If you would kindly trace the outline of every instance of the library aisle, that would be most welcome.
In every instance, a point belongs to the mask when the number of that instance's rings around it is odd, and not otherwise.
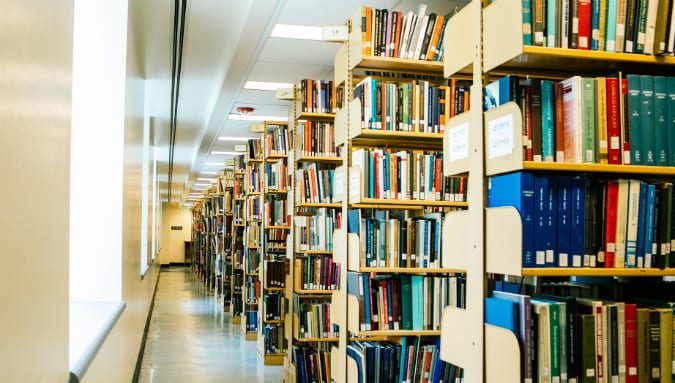
[[[283,367],[265,366],[257,357],[254,342],[245,342],[238,325],[232,325],[229,313],[223,313],[212,295],[205,292],[188,268],[172,268],[161,272],[141,367],[139,383],[150,383],[198,382],[203,383],[228,381],[252,382],[281,381]]]

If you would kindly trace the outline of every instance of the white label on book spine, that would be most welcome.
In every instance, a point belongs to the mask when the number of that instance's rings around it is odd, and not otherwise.
[[[545,263],[545,251],[537,251],[536,254],[536,264],[539,265],[544,265]]]
[[[566,253],[560,253],[559,256],[559,266],[562,267],[567,267],[568,265],[568,254]]]
[[[576,255],[572,257],[572,266],[575,267],[580,267],[582,266],[581,261],[581,256],[577,255]]]
[[[572,33],[578,33],[578,29],[579,20],[577,17],[573,17],[575,18],[572,18]]]
[[[615,136],[610,138],[610,148],[613,149],[619,149],[620,147],[620,141],[618,136]]]
[[[628,369],[628,375],[633,376],[637,375],[637,368],[635,367],[631,367],[629,368]],[[674,367],[675,365],[675,360],[673,363]]]
[[[512,154],[514,145],[514,138],[513,115],[508,115],[488,121],[488,141],[489,159],[492,159]]]
[[[594,377],[595,375],[595,369],[591,368],[587,369],[586,370],[586,376],[589,377]]]
[[[449,129],[448,133],[449,135],[449,140],[447,151],[449,154],[449,161],[453,162],[467,158],[469,154],[469,123],[465,123]]]
[[[624,365],[619,365],[619,373],[624,374],[626,373],[626,366]]]
[[[546,263],[550,263],[554,262],[554,251],[552,250],[546,250]]]
[[[608,147],[608,142],[605,140],[600,140],[599,143],[599,148],[603,150],[606,150]]]

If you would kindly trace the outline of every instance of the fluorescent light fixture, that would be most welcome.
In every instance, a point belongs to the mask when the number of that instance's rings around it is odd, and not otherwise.
[[[271,91],[275,91],[280,88],[293,88],[294,84],[290,83],[269,82],[257,81],[252,81],[248,80],[244,85],[244,89],[256,90]]]
[[[220,166],[224,167],[224,163],[220,162],[206,162],[205,166]],[[205,171],[204,173],[206,173]]]
[[[197,181],[207,181],[214,182],[218,179],[214,178],[196,178]]]
[[[228,119],[232,120],[247,121],[257,121],[261,122],[266,121],[274,121],[287,122],[289,117],[285,116],[279,116],[259,115],[255,115],[247,114],[249,115],[239,114],[232,114],[232,113],[228,115]]]
[[[321,41],[323,38],[323,28],[319,26],[296,25],[286,24],[276,24],[272,30],[271,37],[285,38],[290,39],[314,40]]]
[[[205,183],[197,183],[193,184],[193,187],[201,187],[205,186],[209,187],[211,186],[210,182],[209,184]]]
[[[218,173],[219,172],[211,171],[201,171],[200,174],[209,175],[217,175]]]
[[[248,140],[254,138],[252,137],[241,137],[225,136],[222,136],[218,137],[219,142],[220,141],[228,141],[243,142],[247,142]]]
[[[211,154],[214,155],[234,155],[238,154],[238,152],[232,151],[212,151]]]

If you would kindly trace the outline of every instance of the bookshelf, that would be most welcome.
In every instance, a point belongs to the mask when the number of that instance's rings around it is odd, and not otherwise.
[[[621,164],[540,162],[526,160],[523,151],[523,113],[518,103],[510,102],[484,112],[482,97],[472,98],[470,118],[464,121],[452,120],[447,124],[444,148],[445,154],[458,148],[450,137],[465,139],[465,134],[453,135],[453,126],[468,132],[469,155],[444,168],[470,172],[468,213],[453,213],[446,218],[444,238],[466,239],[462,245],[444,249],[444,267],[467,269],[467,307],[464,311],[450,308],[444,312],[441,339],[441,356],[443,360],[464,368],[464,381],[505,382],[520,382],[527,377],[520,371],[526,362],[522,357],[524,350],[515,332],[486,323],[478,325],[484,319],[487,305],[484,298],[490,296],[493,283],[521,281],[541,294],[543,285],[574,281],[581,277],[585,281],[611,281],[615,283],[650,284],[675,274],[675,270],[669,268],[613,267],[523,267],[523,220],[515,206],[488,207],[488,190],[492,177],[523,171],[558,177],[577,176],[603,180],[630,179],[673,182],[675,167],[648,166]],[[446,56],[444,75],[449,76],[470,71],[474,86],[481,90],[484,85],[505,75],[516,75],[557,80],[562,80],[577,75],[589,77],[608,76],[618,72],[644,74],[671,74],[675,65],[675,57],[557,48],[525,45],[523,41],[523,1],[502,1],[490,2],[473,0],[448,22],[446,29],[445,50],[452,49],[455,54]],[[499,142],[501,132],[506,141]],[[483,230],[466,230],[481,226]]]
[[[223,224],[224,229],[222,233],[222,239],[223,243],[221,255],[222,285],[222,304],[224,312],[231,312],[233,293],[233,283],[232,279],[233,275],[232,248],[234,243],[232,227],[233,221],[233,204],[232,204],[234,180],[233,160],[226,160],[223,175],[218,178],[218,195],[222,198]]]
[[[244,239],[245,215],[245,199],[243,196],[243,190],[245,171],[244,152],[234,156],[232,167],[232,216],[230,233],[232,237],[232,243],[230,255],[232,265],[231,288],[232,294],[230,311],[233,324],[241,324],[242,315],[244,306],[243,299],[243,291],[245,278],[244,273]]]
[[[319,182],[315,175],[333,171],[342,161],[334,142],[334,127],[335,111],[340,100],[331,81],[304,80],[294,86],[294,101],[291,108],[290,124],[293,137],[291,161],[293,180],[292,210],[294,214],[292,221],[292,235],[289,241],[290,270],[286,284],[286,296],[289,303],[289,313],[287,317],[287,339],[289,346],[285,361],[285,382],[296,382],[296,361],[294,352],[295,348],[328,351],[328,345],[339,340],[334,334],[324,333],[319,336],[307,336],[301,332],[301,321],[304,322],[307,314],[304,310],[310,307],[323,307],[324,313],[313,317],[313,325],[318,326],[326,324],[324,317],[331,300],[332,290],[306,285],[310,266],[315,270],[327,270],[330,265],[323,263],[319,264],[317,260],[330,261],[333,253],[331,244],[327,241],[328,225],[333,226],[332,212],[341,211],[342,204],[327,200],[315,199],[309,189],[300,188],[299,182],[305,183],[306,176],[310,186],[313,181]],[[321,181],[325,188],[323,195],[332,195],[332,188]],[[319,105],[320,87],[325,92],[321,101],[324,105]],[[325,230],[320,230],[318,223],[324,226]],[[315,220],[320,214],[321,220]],[[312,229],[317,233],[314,237]]]
[[[360,97],[353,95],[364,80],[362,72],[378,73],[377,81],[393,82],[401,89],[401,85],[423,78],[432,87],[450,87],[450,82],[443,77],[446,63],[365,55],[362,39],[362,12],[361,8],[347,23],[350,31],[348,42],[341,47],[335,57],[335,84],[344,89],[344,107],[335,114],[335,142],[342,150],[342,162],[336,170],[335,202],[341,203],[342,227],[336,228],[333,235],[333,260],[343,267],[338,290],[332,294],[331,319],[339,328],[338,341],[331,346],[331,378],[337,383],[359,382],[356,363],[347,353],[347,347],[358,341],[389,341],[400,344],[405,338],[438,341],[441,356],[450,345],[470,356],[475,356],[477,365],[482,366],[482,311],[469,300],[483,300],[482,235],[465,229],[466,236],[453,243],[455,247],[462,248],[463,262],[446,259],[445,249],[451,245],[446,227],[457,215],[464,220],[462,227],[482,226],[482,157],[472,155],[482,150],[480,135],[465,134],[467,154],[458,160],[448,159],[445,138],[448,134],[447,127],[462,121],[467,124],[481,118],[480,107],[473,106],[481,100],[481,83],[474,81],[470,89],[470,110],[453,116],[449,121],[424,128],[432,122],[431,117],[418,127],[411,124],[410,130],[374,130],[366,125],[365,111]],[[364,325],[363,301],[359,299],[358,291],[364,286],[380,281],[380,288],[389,288],[406,280],[429,281],[452,280],[463,281],[466,309],[444,306],[440,301],[430,302],[424,309],[429,315],[428,322],[410,327],[385,327],[382,322]],[[401,192],[377,197],[356,152],[365,149],[369,155],[380,149],[401,153],[397,158],[415,160],[415,155],[420,152],[440,168],[442,176],[466,175],[468,179],[468,201],[451,200],[444,195],[434,197],[429,191],[405,195],[401,186]],[[381,222],[384,216],[388,225],[393,219],[392,228],[412,222],[438,230],[438,258],[434,258],[433,251],[419,255],[419,261],[429,263],[416,266],[410,260],[370,258],[366,242],[373,236],[363,226]],[[445,335],[447,311],[452,310],[460,312],[464,333],[461,339]],[[453,80],[466,80],[473,69],[466,63],[453,74]],[[348,217],[350,212],[358,213],[358,229],[354,229]],[[465,375],[465,381],[478,381],[476,375]],[[435,163],[434,151],[445,151]],[[388,246],[395,246],[399,237],[391,237],[392,241]],[[444,186],[447,178],[439,178]],[[398,305],[398,300],[391,300],[393,305]],[[466,331],[467,326],[473,327],[471,331]],[[439,318],[438,324],[431,318]],[[375,152],[376,161],[380,154]],[[412,154],[409,158],[403,152]]]
[[[251,126],[251,132],[259,134],[259,138],[251,139],[246,143],[247,150],[244,156],[243,195],[243,231],[242,235],[243,249],[243,260],[242,264],[243,272],[242,298],[243,306],[241,328],[245,340],[257,340],[260,327],[260,314],[261,282],[260,278],[263,237],[262,223],[263,211],[263,201],[262,188],[264,176],[263,151],[264,139],[264,132],[255,124]]]
[[[286,324],[286,311],[288,306],[284,292],[288,265],[286,254],[287,237],[291,234],[291,213],[288,196],[291,186],[289,167],[289,156],[292,146],[292,137],[286,122],[266,121],[260,124],[263,133],[262,158],[262,215],[260,224],[262,228],[262,266],[259,271],[259,278],[261,282],[261,302],[259,309],[260,324],[258,332],[257,352],[266,365],[283,365],[287,349]]]

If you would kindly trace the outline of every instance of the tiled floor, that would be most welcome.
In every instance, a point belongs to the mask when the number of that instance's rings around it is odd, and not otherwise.
[[[246,383],[251,382],[282,382],[283,367],[264,366],[257,354],[255,341],[244,341],[241,335],[240,326],[231,324],[229,313],[223,313],[212,294],[204,292],[188,269],[182,268],[162,272],[159,283],[140,374],[139,383],[172,383],[185,382],[189,383],[226,382]]]

